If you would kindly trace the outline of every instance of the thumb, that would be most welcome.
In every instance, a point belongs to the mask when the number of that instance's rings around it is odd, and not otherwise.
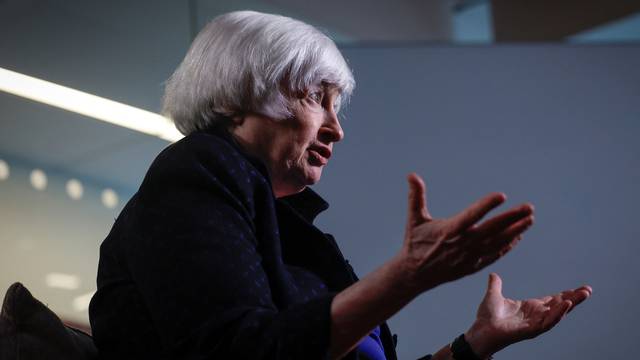
[[[502,281],[498,274],[496,273],[493,273],[489,274],[489,281],[487,291],[487,295],[497,295],[502,296]]]
[[[408,205],[408,221],[410,225],[417,225],[427,220],[431,220],[431,216],[428,211],[426,201],[426,187],[422,178],[415,173],[410,173],[407,178],[409,184]]]

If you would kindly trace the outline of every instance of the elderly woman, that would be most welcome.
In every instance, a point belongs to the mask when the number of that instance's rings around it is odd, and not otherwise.
[[[533,207],[526,203],[482,222],[483,216],[506,200],[504,194],[491,193],[451,218],[433,219],[427,209],[422,178],[410,173],[408,219],[401,251],[360,281],[344,259],[334,239],[313,225],[314,217],[329,206],[307,186],[318,182],[336,143],[344,137],[337,114],[355,86],[352,74],[333,42],[313,27],[286,17],[244,11],[221,15],[208,24],[194,41],[183,62],[167,83],[163,106],[185,138],[166,148],[153,162],[141,186],[123,210],[101,247],[97,292],[91,303],[90,316],[95,341],[104,359],[396,359],[395,338],[384,321],[425,291],[483,269],[510,250],[533,221]],[[589,296],[592,290],[587,286],[538,299],[515,301],[502,297],[500,277],[492,273],[486,294],[470,329],[433,355],[432,359],[484,359],[512,343],[539,335],[556,325],[566,313]]]

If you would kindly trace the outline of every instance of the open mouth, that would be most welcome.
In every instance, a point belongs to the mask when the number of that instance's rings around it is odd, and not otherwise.
[[[308,151],[310,155],[309,160],[312,165],[319,166],[323,166],[327,164],[328,160],[325,156],[321,155],[319,150],[314,149],[308,149]]]

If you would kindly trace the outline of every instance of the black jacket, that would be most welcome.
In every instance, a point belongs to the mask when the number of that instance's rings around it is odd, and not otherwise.
[[[91,302],[89,312],[94,339],[103,359],[323,359],[327,357],[330,337],[330,305],[334,295],[357,280],[350,265],[346,262],[332,236],[322,232],[311,223],[316,215],[329,205],[310,189],[289,197],[277,199],[273,195],[267,169],[262,162],[245,154],[226,131],[212,130],[192,134],[166,148],[153,162],[139,190],[126,205],[101,247],[97,282],[98,290]],[[381,336],[388,360],[396,360],[394,341],[385,323],[381,325]],[[358,359],[353,351],[348,358]]]

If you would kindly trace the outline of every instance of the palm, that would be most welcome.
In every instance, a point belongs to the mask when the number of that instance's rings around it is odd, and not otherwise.
[[[549,330],[559,322],[567,312],[590,296],[592,291],[590,287],[585,286],[572,290],[568,290],[554,295],[524,300],[514,300],[506,298],[502,295],[502,282],[498,274],[491,274],[488,290],[478,309],[475,327],[484,329],[487,337],[492,339],[493,352],[518,341],[535,337]]]
[[[496,306],[494,309],[483,309],[483,318],[492,322],[496,330],[508,334],[521,334],[525,336],[530,333],[535,333],[536,329],[544,323],[546,318],[549,318],[554,313],[554,309],[558,308],[563,311],[566,304],[559,303],[552,305],[542,299],[530,299],[522,301],[504,298],[500,298],[494,295]]]

